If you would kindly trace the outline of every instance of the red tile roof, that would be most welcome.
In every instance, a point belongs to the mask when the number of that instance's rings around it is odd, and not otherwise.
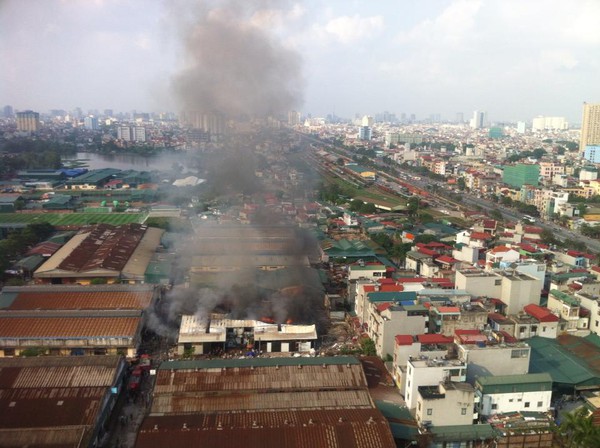
[[[453,264],[458,262],[459,261],[450,256],[444,255],[442,255],[435,260],[443,263],[452,264]]]
[[[394,305],[394,303],[392,302],[386,302],[384,303],[378,304],[376,307],[379,312],[382,312],[388,309]]]
[[[507,320],[507,317],[499,313],[492,312],[494,313],[488,313],[488,319],[498,323],[503,322]]]
[[[399,345],[405,346],[412,345],[414,341],[413,336],[409,335],[396,335],[395,338],[396,344]]]
[[[404,290],[404,288],[402,285],[390,284],[382,284],[380,288],[381,293],[382,292],[400,292]]]
[[[486,240],[492,239],[492,235],[486,232],[472,232],[470,236],[471,239]]]
[[[454,341],[452,337],[445,336],[440,334],[422,334],[417,336],[418,341],[422,344],[450,344]]]
[[[543,229],[541,227],[533,226],[525,226],[524,228],[524,232],[527,233],[531,233],[538,234],[542,233]]]
[[[524,307],[524,311],[529,315],[535,318],[541,322],[559,322],[559,317],[553,314],[548,308],[544,307],[534,304],[529,304]]]
[[[460,315],[460,308],[455,306],[439,306],[441,307],[436,307],[439,313],[447,314],[452,313],[459,313]]]

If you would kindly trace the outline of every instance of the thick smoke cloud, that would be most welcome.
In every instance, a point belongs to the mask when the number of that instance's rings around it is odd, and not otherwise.
[[[260,27],[256,18],[261,11],[270,10],[271,6],[281,8],[286,2],[277,2],[272,5],[268,2],[240,1],[236,2],[199,2],[192,13],[193,23],[183,27],[186,33],[183,39],[186,66],[172,79],[172,87],[182,110],[224,114],[231,118],[244,117],[261,117],[286,112],[299,105],[301,98],[301,66],[299,54],[287,48],[274,36],[270,35],[267,27]]]

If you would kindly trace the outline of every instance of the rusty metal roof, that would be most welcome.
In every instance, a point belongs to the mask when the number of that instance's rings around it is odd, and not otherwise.
[[[364,390],[280,392],[276,393],[252,393],[244,392],[221,395],[216,395],[212,392],[203,393],[199,392],[188,394],[160,395],[154,397],[150,414],[182,414],[203,412],[207,413],[219,411],[225,411],[238,412],[256,410],[286,410],[291,408],[298,409],[312,409],[316,406],[320,409],[335,409],[352,407],[368,409],[374,407],[368,390]]]
[[[144,309],[148,307],[153,296],[153,290],[141,291],[90,291],[82,292],[60,291],[56,292],[50,291],[43,291],[31,292],[26,290],[18,292],[16,297],[12,303],[6,310],[53,310],[57,309],[66,310],[86,309],[93,310],[122,309]]]
[[[36,388],[0,390],[0,409],[2,409],[2,417],[0,423],[0,428],[22,428],[47,426],[89,425],[93,423],[102,398],[107,392],[107,387],[85,387],[83,388]]]
[[[128,225],[115,226],[104,224],[97,225],[90,229],[83,230],[79,233],[83,238],[75,238],[65,245],[56,255],[65,250],[71,250],[56,268],[67,271],[82,272],[98,269],[120,271],[124,266],[144,235],[148,226],[133,223]]]
[[[125,361],[118,356],[88,357],[51,357],[29,358],[0,358],[0,446],[22,447],[51,446],[55,448],[86,446],[92,433],[93,426],[97,423],[98,413],[110,388],[116,385],[119,379],[118,374]]]
[[[13,338],[17,339],[38,338],[61,338],[82,339],[96,337],[134,337],[141,322],[141,318],[137,317],[58,317],[54,318],[48,317],[44,318],[26,317],[0,317],[0,338]]]
[[[366,381],[361,365],[349,364],[347,365],[311,365],[297,366],[224,368],[199,370],[158,370],[154,391],[155,395],[197,391],[242,391],[247,390],[256,391],[279,390],[314,390],[367,388]]]
[[[135,448],[150,447],[155,448],[192,445],[197,446],[218,446],[222,448],[237,448],[241,446],[249,448],[290,448],[294,447],[335,448],[339,447],[352,448],[394,448],[395,444],[387,421],[377,409],[341,409],[333,411],[323,410],[299,411],[223,413],[198,415],[198,414],[155,417],[147,417],[143,423],[135,444]]]
[[[31,447],[74,448],[80,447],[89,428],[88,426],[82,426],[75,426],[44,428],[27,428],[27,431],[20,428],[0,429],[0,446],[7,447]]]
[[[0,389],[9,389],[73,387],[98,387],[103,386],[107,387],[112,385],[118,364],[122,361],[120,357],[114,356],[100,356],[96,357],[42,357],[20,358],[0,358]]]

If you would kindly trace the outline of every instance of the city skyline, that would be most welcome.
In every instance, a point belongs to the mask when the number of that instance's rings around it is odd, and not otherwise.
[[[36,1],[18,2],[9,0],[0,3],[1,57],[7,63],[0,75],[0,102],[21,110],[44,111],[57,108],[112,109],[124,111],[182,111],[182,92],[177,83],[191,66],[187,30],[193,29],[196,21],[207,23],[224,10],[236,11],[235,21],[241,29],[257,31],[275,56],[286,61],[285,71],[278,73],[282,88],[294,90],[280,106],[316,116],[335,115],[346,118],[390,111],[398,115],[415,113],[420,120],[437,113],[445,120],[454,120],[458,112],[469,118],[474,110],[486,110],[491,121],[527,121],[537,116],[564,116],[571,123],[581,123],[582,104],[600,102],[600,86],[596,81],[600,61],[589,56],[600,52],[600,37],[594,32],[593,21],[600,16],[600,3],[584,0],[568,4],[551,1],[501,1],[453,0],[410,4],[406,2],[329,2],[324,6],[318,2],[255,2],[240,9],[236,2],[193,2]],[[264,56],[264,49],[238,65],[224,64],[222,70],[236,70],[244,80],[243,67]],[[281,90],[266,91],[258,91],[274,102]],[[230,60],[236,60],[244,51],[229,46]],[[221,41],[211,41],[218,54]],[[255,108],[257,100],[241,102]],[[257,74],[270,79],[271,72]]]

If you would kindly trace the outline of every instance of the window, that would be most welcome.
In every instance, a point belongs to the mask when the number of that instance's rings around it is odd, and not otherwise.
[[[428,408],[427,411],[427,415],[430,415],[428,416],[432,415],[432,410],[433,412],[432,408]]]
[[[462,408],[461,411],[461,415],[466,415],[467,408]]]
[[[543,406],[543,402],[542,401],[538,401],[537,403],[537,407],[540,408]]]
[[[494,283],[495,286],[497,286],[501,285],[502,280],[500,279],[496,279]]]
[[[511,398],[510,397],[509,402],[513,403],[511,402],[514,402],[514,400],[515,399]]]
[[[494,403],[495,404],[492,404],[491,408],[492,410],[496,410],[498,406],[498,405]]]
[[[530,402],[525,402],[524,405],[525,408],[529,408],[530,406]]]
[[[421,411],[421,402],[418,402],[418,411]]]
[[[515,349],[511,351],[511,358],[524,358],[528,357],[529,353],[529,349]]]

